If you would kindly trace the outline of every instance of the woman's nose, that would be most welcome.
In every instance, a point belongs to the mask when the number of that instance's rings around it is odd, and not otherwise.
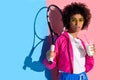
[[[80,23],[77,19],[76,24],[78,27]]]

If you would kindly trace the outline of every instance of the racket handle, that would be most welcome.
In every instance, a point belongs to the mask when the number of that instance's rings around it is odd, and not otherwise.
[[[55,49],[55,45],[53,43],[50,47],[50,51],[54,51]]]
[[[50,64],[53,62],[53,58],[49,58],[48,60]]]
[[[27,66],[25,65],[24,65],[23,68],[25,71]]]

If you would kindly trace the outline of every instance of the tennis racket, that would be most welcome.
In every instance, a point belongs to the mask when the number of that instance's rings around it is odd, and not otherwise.
[[[55,5],[51,4],[53,5],[47,6],[49,7],[44,7],[40,8],[35,17],[34,22],[34,33],[33,44],[29,54],[26,58],[24,62],[23,70],[24,69],[25,71],[26,67],[30,67],[32,62],[32,58],[31,58],[33,54],[35,51],[35,50],[39,45],[42,46],[42,43],[45,41],[46,37],[46,36],[50,35],[49,39],[51,39],[49,43],[51,43],[51,49],[54,50],[54,45],[55,41],[60,34],[61,36],[61,34],[63,30],[62,16],[62,12],[60,8]],[[48,26],[43,26],[46,25],[47,22]],[[49,25],[49,29],[48,27]],[[42,14],[44,15],[41,15]]]
[[[54,51],[54,44],[58,36],[60,36],[62,33],[64,28],[63,27],[62,17],[62,13],[61,9],[57,6],[52,4],[53,5],[48,6],[47,11],[47,19],[49,27],[50,37],[52,42],[51,43],[50,50],[53,51]],[[52,58],[48,60],[51,64],[53,60],[53,59],[54,58]]]

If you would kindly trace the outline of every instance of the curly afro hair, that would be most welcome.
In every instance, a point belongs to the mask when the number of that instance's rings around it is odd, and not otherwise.
[[[81,14],[82,15],[84,19],[84,23],[82,29],[82,30],[88,27],[89,23],[90,23],[91,15],[89,8],[83,3],[79,3],[73,2],[75,3],[71,3],[71,4],[64,7],[63,12],[63,23],[66,29],[69,29],[70,27],[70,18],[75,14]]]

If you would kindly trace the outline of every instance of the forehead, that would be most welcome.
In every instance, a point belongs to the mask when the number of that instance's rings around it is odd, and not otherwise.
[[[72,18],[82,18],[84,17],[80,14],[75,14],[70,17]]]

